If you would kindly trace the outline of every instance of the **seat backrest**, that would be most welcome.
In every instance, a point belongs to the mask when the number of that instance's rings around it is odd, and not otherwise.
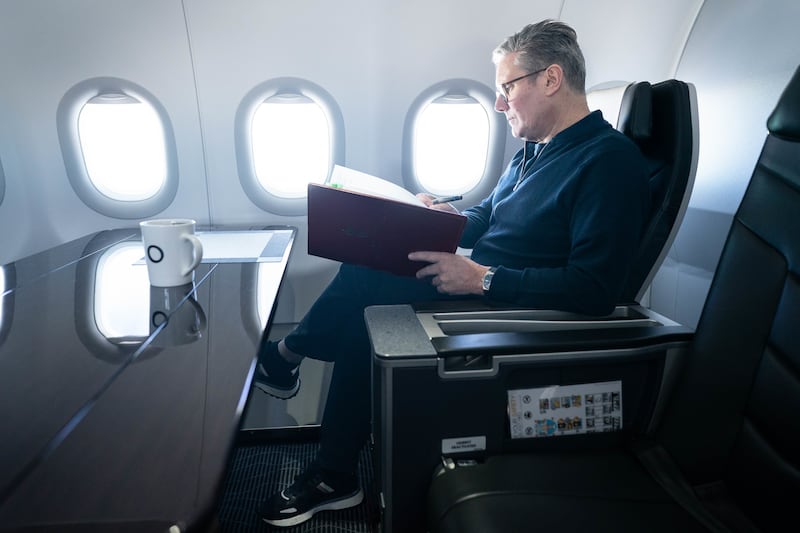
[[[769,132],[746,191],[734,217],[686,362],[656,437],[673,458],[690,482],[711,500],[726,493],[760,529],[779,531],[782,524],[794,518],[800,487],[800,285],[800,71],[798,67],[767,123]]]
[[[684,216],[693,185],[697,166],[698,148],[698,132],[696,95],[693,85],[677,80],[668,80],[652,85],[647,82],[632,83],[626,89],[621,102],[617,128],[637,144],[648,162],[651,197],[651,210],[643,232],[641,242],[621,296],[621,303],[638,303],[667,255]]]

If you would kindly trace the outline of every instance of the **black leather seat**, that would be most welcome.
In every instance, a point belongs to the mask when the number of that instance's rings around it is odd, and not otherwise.
[[[795,508],[800,491],[800,337],[796,331],[800,321],[800,72],[798,68],[767,122],[769,133],[746,192],[737,211],[682,371],[657,429],[629,446],[596,450],[550,451],[489,457],[484,463],[447,470],[433,479],[429,494],[429,530],[435,533],[554,531],[783,531],[797,529]]]
[[[621,102],[617,128],[637,144],[648,162],[651,194],[651,210],[643,231],[641,243],[621,296],[621,303],[639,303],[667,254],[683,219],[694,182],[697,164],[697,121],[696,94],[692,85],[682,81],[672,79],[653,84],[646,82],[631,83],[626,89]]]
[[[562,357],[563,352],[583,350],[573,334],[546,341],[534,335],[530,342],[537,343],[535,362],[524,357],[514,362],[494,355],[517,353],[515,346],[505,345],[505,332],[514,337],[521,321],[502,314],[500,326],[494,316],[488,317],[488,336],[468,329],[474,326],[473,315],[465,317],[467,331],[431,341],[438,353],[437,364],[442,363],[448,378],[428,374],[429,363],[417,360],[402,369],[394,366],[394,359],[375,352],[378,376],[373,381],[375,396],[373,425],[376,435],[376,461],[384,504],[383,523],[385,531],[420,531],[425,519],[425,495],[432,471],[443,458],[442,442],[461,436],[479,435],[487,443],[481,454],[499,454],[531,444],[536,448],[549,443],[507,442],[503,434],[503,401],[508,383],[550,385],[619,380],[626,399],[624,430],[619,435],[579,436],[576,440],[596,449],[596,442],[618,441],[643,430],[657,399],[662,373],[672,364],[664,346],[630,359],[626,351],[636,348],[636,341],[614,337],[606,346],[609,350],[600,368],[581,356],[572,358],[573,372],[550,373],[544,360]],[[647,287],[671,243],[673,232],[680,223],[692,186],[696,164],[696,100],[693,87],[685,82],[669,80],[655,84],[640,81],[625,88],[616,127],[639,146],[648,162],[653,203],[650,216],[645,226],[636,265],[627,281],[626,293],[618,303],[633,303]],[[644,330],[638,322],[650,320],[637,311],[619,308],[609,316],[600,318],[563,313],[535,317],[533,328],[568,330],[621,324],[624,329],[637,328],[637,335]],[[419,313],[433,312],[447,322],[445,315],[486,311],[486,301],[416,303],[412,308]],[[470,419],[483,420],[470,409],[494,411],[494,419],[474,424],[460,415],[449,414],[446,422],[437,419],[444,414],[442,405],[431,406],[429,402],[440,402],[445,398],[461,404]],[[407,421],[417,411],[409,406],[419,406],[436,422],[430,426]],[[410,343],[414,328],[401,332],[398,324],[392,325],[399,337]],[[480,398],[480,405],[465,407],[462,393]],[[489,374],[475,379],[464,376],[481,367]],[[493,303],[488,312],[514,311],[505,306]],[[398,386],[407,374],[415,374],[410,387]],[[499,332],[498,343],[486,350],[488,338]],[[368,326],[381,330],[380,319],[367,319]],[[396,393],[397,401],[390,406],[383,400]],[[531,353],[526,345],[520,353]],[[675,337],[666,344],[674,347]],[[488,370],[496,365],[497,374]],[[416,438],[407,438],[410,430]]]

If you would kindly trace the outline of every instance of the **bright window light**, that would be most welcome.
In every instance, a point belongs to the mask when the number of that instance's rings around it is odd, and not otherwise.
[[[79,139],[89,179],[102,194],[114,200],[127,201],[140,201],[153,197],[165,183],[167,176],[167,162],[163,127],[157,113],[151,105],[123,94],[104,94],[93,98],[86,103],[80,112],[78,120]]]
[[[471,97],[447,96],[431,102],[418,116],[414,132],[414,163],[415,173],[421,185],[429,192],[437,195],[458,194],[472,189],[479,183],[484,173],[489,147],[489,118],[483,106]]]
[[[287,198],[301,198],[306,196],[308,183],[322,183],[326,179],[330,166],[330,148],[331,144],[328,121],[321,107],[309,98],[299,95],[279,95],[267,99],[258,106],[253,116],[251,133],[254,165],[258,182],[272,195]]]
[[[140,261],[144,255],[142,242],[124,242],[109,248],[98,262],[95,281],[94,308],[95,321],[98,329],[103,336],[110,339],[137,337],[147,337],[149,333],[149,311],[150,285],[145,263]]]

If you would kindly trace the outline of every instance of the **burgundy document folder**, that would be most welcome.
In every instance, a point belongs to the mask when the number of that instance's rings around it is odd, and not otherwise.
[[[319,184],[308,184],[308,254],[348,263],[357,264],[401,275],[413,276],[425,263],[409,261],[407,255],[413,251],[433,251],[456,252],[466,220],[464,216],[390,199]]]

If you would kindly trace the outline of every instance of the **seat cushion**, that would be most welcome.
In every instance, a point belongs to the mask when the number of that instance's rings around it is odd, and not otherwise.
[[[471,533],[547,531],[680,531],[684,533],[706,530],[653,480],[632,454],[622,450],[509,455],[490,457],[485,463],[448,470],[433,479],[429,495],[429,526],[432,533]]]

